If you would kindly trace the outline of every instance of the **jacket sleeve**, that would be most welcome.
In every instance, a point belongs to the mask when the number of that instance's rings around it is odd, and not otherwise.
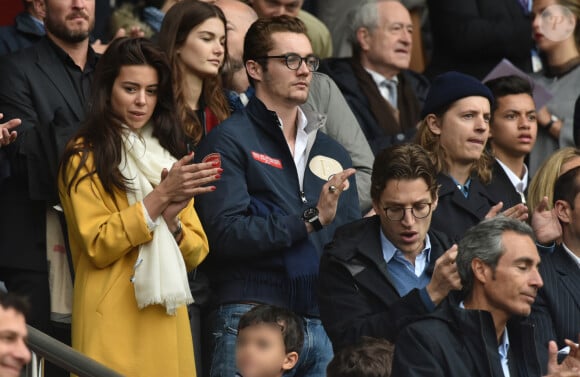
[[[451,375],[442,364],[444,351],[435,336],[428,334],[424,331],[417,331],[411,324],[402,331],[396,343],[392,369],[391,377],[447,377]]]
[[[362,336],[383,338],[394,342],[405,319],[428,313],[416,288],[403,297],[398,297],[380,311],[376,310],[377,305],[372,303],[373,295],[357,285],[348,269],[325,252],[321,261],[318,288],[318,294],[320,314],[324,327],[336,350],[355,342]]]
[[[247,186],[247,155],[240,147],[233,136],[223,132],[223,127],[217,126],[208,136],[200,146],[195,158],[196,162],[201,161],[203,157],[210,153],[220,153],[223,172],[220,179],[215,182],[216,191],[196,197],[196,208],[208,237],[211,250],[211,256],[216,260],[224,259],[229,261],[237,259],[241,260],[280,251],[291,246],[295,242],[304,239],[308,236],[305,224],[298,215],[293,214],[287,215],[273,213],[268,216],[258,216],[249,214],[249,210],[251,198]]]
[[[67,176],[66,183],[59,179],[61,201],[67,222],[70,239],[76,237],[81,244],[82,250],[97,268],[104,268],[118,260],[128,253],[135,247],[152,239],[152,235],[147,226],[141,202],[120,210],[112,206],[112,203],[121,201],[120,196],[114,199],[105,194],[104,190],[96,175],[81,180],[75,179],[69,195],[66,186],[80,162],[80,156],[73,157],[66,171]],[[89,169],[85,168],[78,173],[81,178]]]
[[[179,245],[181,251],[188,271],[198,266],[205,258],[208,255],[209,249],[208,241],[205,233],[194,207],[193,198],[188,205],[182,210],[179,217],[182,223],[183,235]]]
[[[534,303],[532,306],[532,311],[529,317],[529,321],[535,325],[534,333],[537,343],[546,349],[550,340],[558,341],[554,324],[551,313],[552,309],[560,306],[550,300],[548,292],[550,288],[557,289],[557,282],[552,273],[551,268],[551,260],[547,257],[543,258],[539,269],[545,285],[539,289]],[[566,344],[558,344],[558,348],[562,348]],[[578,339],[572,339],[575,341]]]
[[[320,73],[314,73],[317,77],[313,82],[318,90],[312,89],[307,104],[316,111],[327,115],[326,125],[321,130],[342,145],[350,155],[353,167],[357,170],[356,175],[357,188],[360,208],[364,212],[370,209],[372,205],[370,195],[370,185],[374,156],[357,120],[337,85],[327,75]]]

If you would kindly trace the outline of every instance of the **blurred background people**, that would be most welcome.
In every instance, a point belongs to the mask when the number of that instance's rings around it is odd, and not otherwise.
[[[549,89],[553,96],[547,105],[537,111],[538,131],[538,138],[529,158],[529,166],[531,174],[534,174],[545,159],[558,149],[570,146],[575,146],[574,137],[574,110],[575,102],[580,93],[580,21],[580,3],[576,0],[534,0],[532,10],[534,39],[543,60],[544,70],[535,76],[539,83]],[[553,12],[561,12],[576,27],[566,35],[561,36],[549,31],[552,27],[549,20]]]
[[[14,20],[14,25],[0,27],[0,56],[28,47],[38,42],[45,33],[44,23],[45,11],[44,2],[39,0],[23,0],[24,11],[18,14]]]
[[[420,110],[426,97],[429,84],[425,78],[418,74],[409,70],[411,56],[413,27],[409,12],[399,1],[388,0],[369,2],[359,7],[355,13],[352,22],[351,42],[353,47],[353,56],[349,58],[326,59],[322,62],[321,71],[333,78],[341,90],[355,116],[375,155],[390,145],[412,140],[416,132]]]

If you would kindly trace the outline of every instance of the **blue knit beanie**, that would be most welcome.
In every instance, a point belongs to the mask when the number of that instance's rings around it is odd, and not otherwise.
[[[429,114],[436,113],[445,107],[458,100],[466,97],[475,96],[479,96],[487,98],[492,106],[494,101],[493,93],[482,83],[473,77],[459,72],[450,71],[437,76],[433,81],[427,95],[421,114],[421,118],[425,118]]]

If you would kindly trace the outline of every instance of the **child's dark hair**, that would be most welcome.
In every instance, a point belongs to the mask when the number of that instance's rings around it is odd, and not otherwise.
[[[275,325],[279,327],[283,336],[286,353],[295,352],[300,353],[303,345],[304,339],[303,327],[301,318],[292,312],[286,309],[270,305],[257,305],[241,317],[238,326],[238,331],[242,330],[247,327],[263,323]]]
[[[353,345],[347,347],[338,352],[327,366],[327,377],[390,377],[394,350],[393,344],[384,339],[377,339],[369,337],[362,337],[360,341]]]

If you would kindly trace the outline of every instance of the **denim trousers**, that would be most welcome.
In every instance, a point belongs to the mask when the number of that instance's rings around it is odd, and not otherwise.
[[[203,337],[206,343],[203,347],[205,353],[204,368],[206,377],[234,377],[236,372],[235,352],[238,322],[243,314],[251,309],[255,305],[247,304],[226,304],[209,313],[205,325],[206,336]],[[332,346],[319,318],[302,317],[304,329],[304,344],[296,367],[285,375],[285,377],[326,377],[326,368],[333,356]]]

